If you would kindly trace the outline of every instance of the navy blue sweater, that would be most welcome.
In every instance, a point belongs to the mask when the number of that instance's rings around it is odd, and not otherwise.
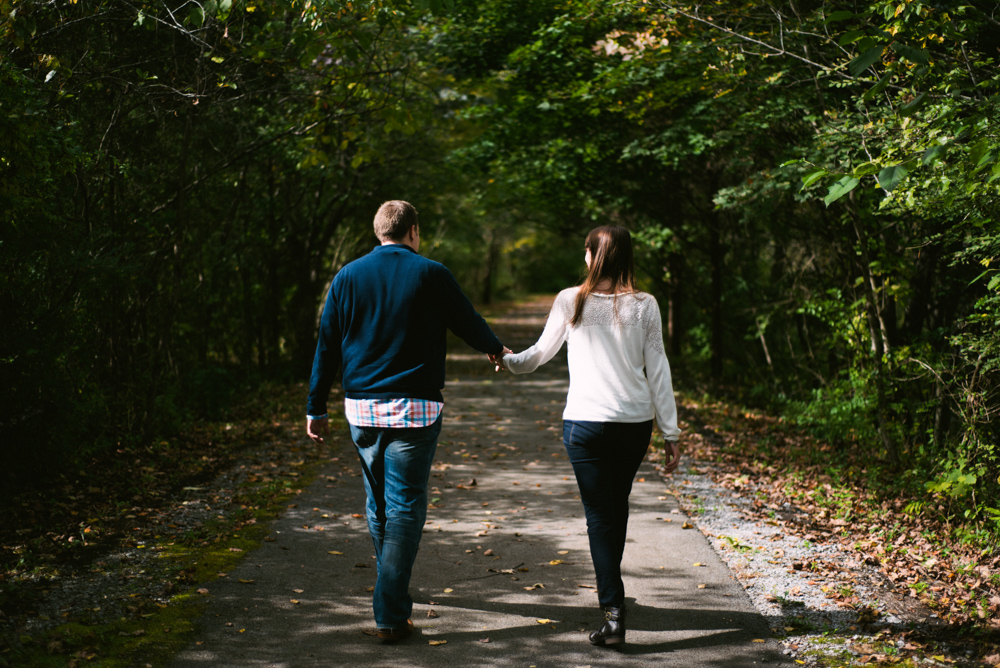
[[[343,366],[342,385],[348,398],[417,398],[441,401],[445,378],[446,328],[451,330],[475,349],[488,354],[502,353],[503,346],[461,290],[451,272],[441,264],[424,258],[405,244],[376,246],[371,253],[343,267],[334,278],[322,315],[311,378],[306,414],[316,416],[326,414],[330,388]]]

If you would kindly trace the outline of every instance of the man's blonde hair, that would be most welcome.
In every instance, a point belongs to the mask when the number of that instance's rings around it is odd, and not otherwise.
[[[416,210],[410,203],[399,200],[385,201],[380,207],[374,218],[374,231],[380,241],[398,241],[403,239],[411,228],[418,225],[418,214]]]

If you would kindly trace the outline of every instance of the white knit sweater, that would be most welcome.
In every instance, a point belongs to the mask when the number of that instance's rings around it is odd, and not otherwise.
[[[562,290],[556,297],[543,332],[536,344],[520,353],[504,356],[504,363],[513,374],[530,373],[549,360],[558,352],[564,341],[568,342],[570,385],[563,417],[567,420],[635,423],[655,418],[664,437],[673,441],[679,434],[670,369],[663,345],[661,317],[657,302],[651,295],[641,292],[612,295],[591,294],[587,297],[581,320],[575,327],[570,324],[579,287]]]

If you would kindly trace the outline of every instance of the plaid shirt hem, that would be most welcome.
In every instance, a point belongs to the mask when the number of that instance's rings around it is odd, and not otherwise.
[[[352,425],[359,427],[394,428],[413,428],[429,426],[437,420],[443,408],[443,402],[411,398],[399,398],[390,400],[372,399],[345,399],[344,409],[347,421]]]

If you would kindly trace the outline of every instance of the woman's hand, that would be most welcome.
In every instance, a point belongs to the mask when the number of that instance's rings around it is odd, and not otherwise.
[[[665,473],[673,473],[678,467],[680,460],[680,454],[678,442],[677,440],[665,440],[666,460],[663,469]]]

